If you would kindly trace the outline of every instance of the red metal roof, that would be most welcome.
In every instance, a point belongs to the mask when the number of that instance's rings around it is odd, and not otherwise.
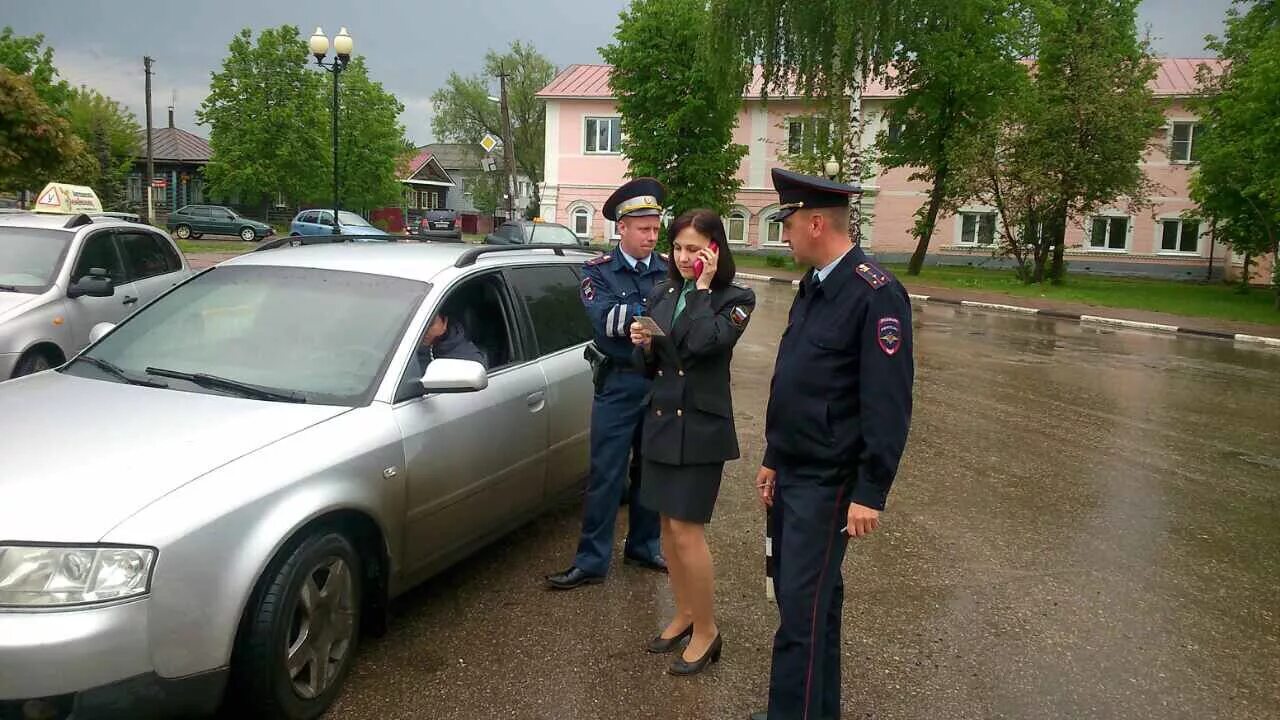
[[[596,64],[588,65],[577,64],[569,66],[559,73],[538,95],[546,98],[613,99],[613,94],[608,82],[612,66]],[[1215,58],[1161,58],[1157,75],[1151,86],[1157,96],[1183,96],[1196,94],[1198,86],[1196,75],[1199,65],[1206,65],[1215,73],[1220,72],[1226,62]],[[886,88],[884,78],[875,78],[868,81],[864,87],[864,97],[880,98],[897,96],[898,91]],[[759,97],[762,89],[762,70],[758,66],[746,97]],[[790,90],[784,93],[772,92],[775,96],[798,96],[798,92]]]

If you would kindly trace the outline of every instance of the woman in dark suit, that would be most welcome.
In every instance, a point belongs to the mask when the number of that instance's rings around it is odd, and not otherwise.
[[[712,516],[725,462],[739,457],[730,390],[730,366],[733,348],[746,327],[756,301],[752,290],[732,283],[736,271],[720,215],[710,210],[693,210],[678,217],[668,230],[672,243],[669,280],[655,287],[647,302],[648,314],[663,332],[657,336],[638,322],[630,327],[638,358],[653,381],[643,425],[642,448],[642,479],[638,501],[661,514],[662,549],[667,563],[677,612],[664,631],[648,643],[648,651],[661,654],[678,649],[683,638],[690,641],[668,670],[675,675],[693,675],[719,659],[722,643],[713,610],[714,567],[703,529]]]

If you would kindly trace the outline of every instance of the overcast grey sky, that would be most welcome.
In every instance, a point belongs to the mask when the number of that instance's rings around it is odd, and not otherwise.
[[[207,136],[207,130],[195,127],[194,111],[207,92],[210,72],[219,68],[231,37],[243,27],[258,29],[286,24],[298,25],[307,36],[319,25],[331,36],[344,24],[354,39],[356,53],[366,56],[372,76],[397,95],[406,108],[402,119],[411,140],[420,144],[432,141],[430,95],[443,84],[451,70],[467,75],[480,71],[486,50],[507,47],[514,39],[530,42],[559,67],[600,61],[598,48],[609,42],[619,13],[629,0],[473,0],[469,2],[430,0],[371,0],[363,4],[330,0],[128,0],[122,3],[105,0],[0,0],[0,25],[10,25],[21,35],[43,33],[55,52],[55,63],[69,82],[91,86],[129,106],[143,123],[144,101],[143,55],[151,55],[156,61],[153,83],[153,121],[158,127],[167,122],[166,109],[176,92],[177,125]],[[1205,34],[1219,34],[1229,0],[1144,0],[1139,23],[1150,27],[1156,52],[1163,55],[1203,56]]]

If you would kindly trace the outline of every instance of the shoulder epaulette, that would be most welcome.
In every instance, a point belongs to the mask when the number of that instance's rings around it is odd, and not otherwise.
[[[737,280],[732,280],[731,285],[740,289],[748,290],[751,288],[747,284],[741,281]]]
[[[878,289],[888,284],[892,278],[888,273],[870,261],[866,261],[859,264],[855,270],[856,274],[866,282],[874,289]]]
[[[595,266],[610,262],[613,258],[611,254],[607,253],[604,253],[583,263],[587,266]]]

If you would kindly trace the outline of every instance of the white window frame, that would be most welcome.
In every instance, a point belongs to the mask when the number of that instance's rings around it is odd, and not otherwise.
[[[618,231],[618,222],[609,220],[605,219],[605,235],[607,240],[620,240],[620,235]]]
[[[591,228],[595,210],[585,203],[576,203],[569,206],[567,213],[569,220],[569,226],[576,236],[583,238],[591,238]],[[585,232],[578,232],[576,223],[580,212],[585,214]]]
[[[1179,165],[1189,165],[1198,163],[1198,160],[1192,160],[1196,143],[1196,136],[1202,123],[1197,120],[1172,120],[1168,127],[1169,138],[1168,151],[1171,163]],[[1181,125],[1190,126],[1190,130],[1185,158],[1179,158],[1174,155],[1175,149],[1174,142],[1176,128]]]
[[[583,155],[620,155],[623,137],[621,126],[621,117],[617,115],[610,116],[606,115],[599,116],[585,116],[583,120],[581,138]],[[618,124],[618,148],[611,147],[606,150],[602,150],[598,147],[594,150],[589,150],[587,146],[587,127],[593,121],[597,123],[596,131],[594,135],[598,140],[599,134],[598,122],[605,121]],[[611,143],[614,134],[611,130],[609,136]]]
[[[954,245],[962,247],[979,248],[996,248],[1000,242],[1000,227],[998,214],[994,208],[984,207],[966,207],[957,212],[955,216],[955,228]],[[981,224],[981,220],[975,220],[974,242],[964,242],[964,217],[967,215],[977,216],[986,215],[992,216],[993,230],[991,243],[987,244],[977,242]]]
[[[766,208],[760,212],[758,219],[760,247],[788,247],[782,240],[782,223],[771,221],[772,216],[777,213],[779,209],[777,205],[773,205]],[[772,243],[769,238],[769,227],[774,224],[779,225],[778,241]]]
[[[728,241],[731,246],[746,246],[749,241],[749,228],[751,217],[749,211],[742,207],[737,206],[732,208],[727,216],[723,220]],[[740,240],[735,240],[732,235],[731,229],[731,222],[736,219],[742,222],[742,236]]]
[[[1198,257],[1203,255],[1202,249],[1208,238],[1207,225],[1201,218],[1183,218],[1179,216],[1163,216],[1156,219],[1153,247],[1155,254],[1169,256]],[[1198,222],[1196,237],[1196,248],[1192,251],[1185,251],[1180,249],[1168,250],[1163,247],[1164,225],[1169,222],[1175,222],[1179,223],[1178,236],[1178,244],[1181,245],[1183,224],[1189,222]]]
[[[1132,237],[1134,229],[1133,217],[1129,214],[1118,212],[1099,212],[1090,216],[1086,230],[1084,248],[1087,252],[1107,254],[1127,254],[1131,252]],[[1111,225],[1110,221],[1116,219],[1123,219],[1127,222],[1123,248],[1110,248],[1110,231]],[[1093,228],[1094,222],[1099,219],[1108,219],[1107,229],[1108,235],[1107,244],[1102,247],[1094,247],[1093,242]]]

